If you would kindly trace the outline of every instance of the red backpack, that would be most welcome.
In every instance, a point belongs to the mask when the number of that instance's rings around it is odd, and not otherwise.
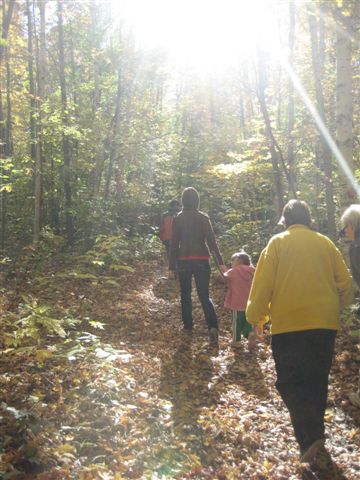
[[[163,221],[160,228],[160,240],[163,241],[167,241],[171,240],[172,232],[173,215],[168,214],[164,216]]]

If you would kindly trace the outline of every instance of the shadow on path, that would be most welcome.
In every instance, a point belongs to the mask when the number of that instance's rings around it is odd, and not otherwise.
[[[194,343],[191,338],[182,338],[181,335],[175,349],[162,352],[160,381],[159,392],[160,397],[164,397],[172,402],[172,417],[174,428],[174,432],[179,436],[191,433],[195,435],[199,434],[201,430],[197,422],[200,414],[203,407],[208,407],[215,406],[218,400],[218,394],[208,388],[213,375],[213,365],[210,357],[215,353],[212,349],[205,350],[201,349],[197,351],[193,352]]]
[[[265,381],[264,375],[260,367],[259,360],[259,351],[249,352],[246,346],[242,346],[234,351],[232,363],[228,366],[227,373],[223,376],[222,381],[226,384],[234,384],[238,386],[240,390],[244,391],[257,397],[260,399],[265,399],[269,397],[270,393],[267,385]]]

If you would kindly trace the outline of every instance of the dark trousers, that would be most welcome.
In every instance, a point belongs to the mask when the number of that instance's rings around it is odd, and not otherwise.
[[[192,285],[192,277],[194,277],[198,296],[202,306],[207,324],[208,328],[217,328],[218,326],[217,318],[213,304],[209,296],[210,271],[210,266],[208,260],[178,260],[177,270],[179,278],[181,293],[182,321],[185,329],[192,329],[193,325],[192,310],[192,301],[191,297]]]
[[[165,247],[166,252],[166,256],[168,260],[169,259],[170,251],[170,247],[171,241],[169,240],[164,240],[163,243]]]
[[[315,441],[324,438],[324,416],[326,407],[328,390],[328,379],[333,356],[336,331],[322,329],[285,333],[272,336],[272,349],[277,375],[276,387],[286,406],[289,411],[296,439],[302,453]]]

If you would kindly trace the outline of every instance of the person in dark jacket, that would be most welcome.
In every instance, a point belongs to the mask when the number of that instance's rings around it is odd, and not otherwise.
[[[346,209],[341,218],[341,222],[343,227],[343,232],[350,242],[349,255],[351,272],[354,280],[360,290],[360,205],[352,205]],[[357,392],[350,393],[349,398],[353,405],[360,408],[360,371],[359,373],[358,387]]]
[[[180,202],[174,199],[169,202],[169,207],[167,211],[163,214],[160,227],[160,233],[159,235],[161,240],[165,247],[167,259],[169,259],[170,246],[171,240],[172,230],[172,226],[173,218],[178,214],[181,209]]]
[[[172,228],[172,238],[170,247],[169,276],[174,278],[178,273],[181,295],[182,319],[185,332],[191,333],[193,326],[191,290],[192,292],[192,277],[194,277],[198,296],[202,306],[209,331],[210,343],[218,344],[218,322],[213,303],[209,296],[210,270],[209,258],[212,253],[222,273],[227,271],[217,244],[213,229],[209,218],[206,214],[199,211],[199,194],[193,187],[187,187],[182,194],[182,211],[174,218]]]

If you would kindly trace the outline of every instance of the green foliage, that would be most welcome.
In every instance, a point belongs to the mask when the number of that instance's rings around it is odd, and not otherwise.
[[[256,262],[262,250],[266,245],[271,235],[275,233],[272,224],[268,221],[250,221],[246,222],[237,223],[224,234],[219,236],[225,261],[228,265],[232,254],[243,249],[252,257],[253,262]]]
[[[132,263],[147,259],[155,258],[159,255],[161,246],[157,237],[153,235],[149,235],[143,238],[139,235],[135,235],[131,236],[124,234],[123,235],[111,236],[100,235],[97,239],[93,249],[89,250],[83,255],[78,257],[78,261],[82,264],[102,270],[109,270],[115,272],[120,272],[122,271],[131,273],[135,270],[126,262]]]
[[[72,328],[80,322],[79,320],[69,317],[58,319],[51,316],[51,307],[47,305],[39,305],[37,299],[31,297],[23,298],[24,303],[20,304],[19,309],[19,313],[20,319],[12,323],[13,330],[5,334],[5,346],[16,348],[26,345],[39,345],[44,338],[48,336],[53,336],[63,338],[67,337],[67,330]],[[5,316],[1,319],[2,328],[9,328],[10,324],[9,318]],[[10,316],[14,319],[14,315]]]
[[[75,228],[76,249],[87,252],[82,260],[97,272],[108,270],[122,272],[133,262],[159,255],[161,247],[155,236],[161,216],[171,198],[179,198],[184,187],[192,185],[200,191],[202,209],[209,213],[226,255],[239,245],[247,245],[253,255],[257,254],[275,228],[277,217],[273,170],[262,115],[257,96],[258,74],[253,58],[244,52],[239,62],[230,70],[200,78],[188,71],[178,76],[169,74],[164,52],[143,50],[136,47],[133,34],[124,27],[120,36],[109,9],[103,9],[102,2],[75,2],[64,3],[65,55],[68,62],[65,74],[67,99],[65,124],[58,73],[58,38],[53,27],[46,31],[47,53],[46,99],[40,101],[34,117],[42,137],[42,241],[36,252],[29,253],[28,271],[40,268],[57,252],[65,246],[66,214],[72,212]],[[11,32],[10,70],[12,83],[10,92],[12,149],[6,158],[0,159],[0,190],[3,206],[4,246],[7,256],[18,257],[21,248],[32,241],[34,202],[34,159],[30,156],[29,127],[30,109],[27,40],[19,16],[13,16]],[[268,53],[266,68],[266,100],[275,139],[283,155],[285,166],[279,161],[280,174],[285,201],[290,195],[284,168],[289,168],[287,155],[290,137],[294,148],[294,172],[298,196],[310,203],[321,231],[327,231],[327,216],[324,167],[318,157],[319,135],[300,97],[294,96],[295,123],[291,135],[287,132],[289,105],[289,80],[272,51]],[[324,11],[326,53],[322,85],[329,128],[334,131],[335,65],[334,30],[330,27],[335,20],[353,15],[356,2],[339,1]],[[311,99],[315,99],[313,70],[306,9],[296,7],[294,67]],[[70,168],[71,208],[65,208],[63,137],[69,141],[72,161]],[[287,6],[279,1],[279,38],[288,39],[289,19]],[[354,94],[359,90],[358,46],[354,45],[353,79]],[[359,105],[354,101],[354,139],[359,137]],[[359,174],[360,149],[354,149],[354,162],[357,178]],[[340,191],[335,167],[333,177],[335,204]],[[35,78],[39,77],[37,51],[34,62]],[[6,118],[6,95],[4,90],[3,109]],[[26,276],[26,271],[18,271],[19,277]],[[35,8],[35,21],[39,22],[38,12]],[[289,47],[283,39],[284,52]],[[318,3],[314,1],[316,16]]]

